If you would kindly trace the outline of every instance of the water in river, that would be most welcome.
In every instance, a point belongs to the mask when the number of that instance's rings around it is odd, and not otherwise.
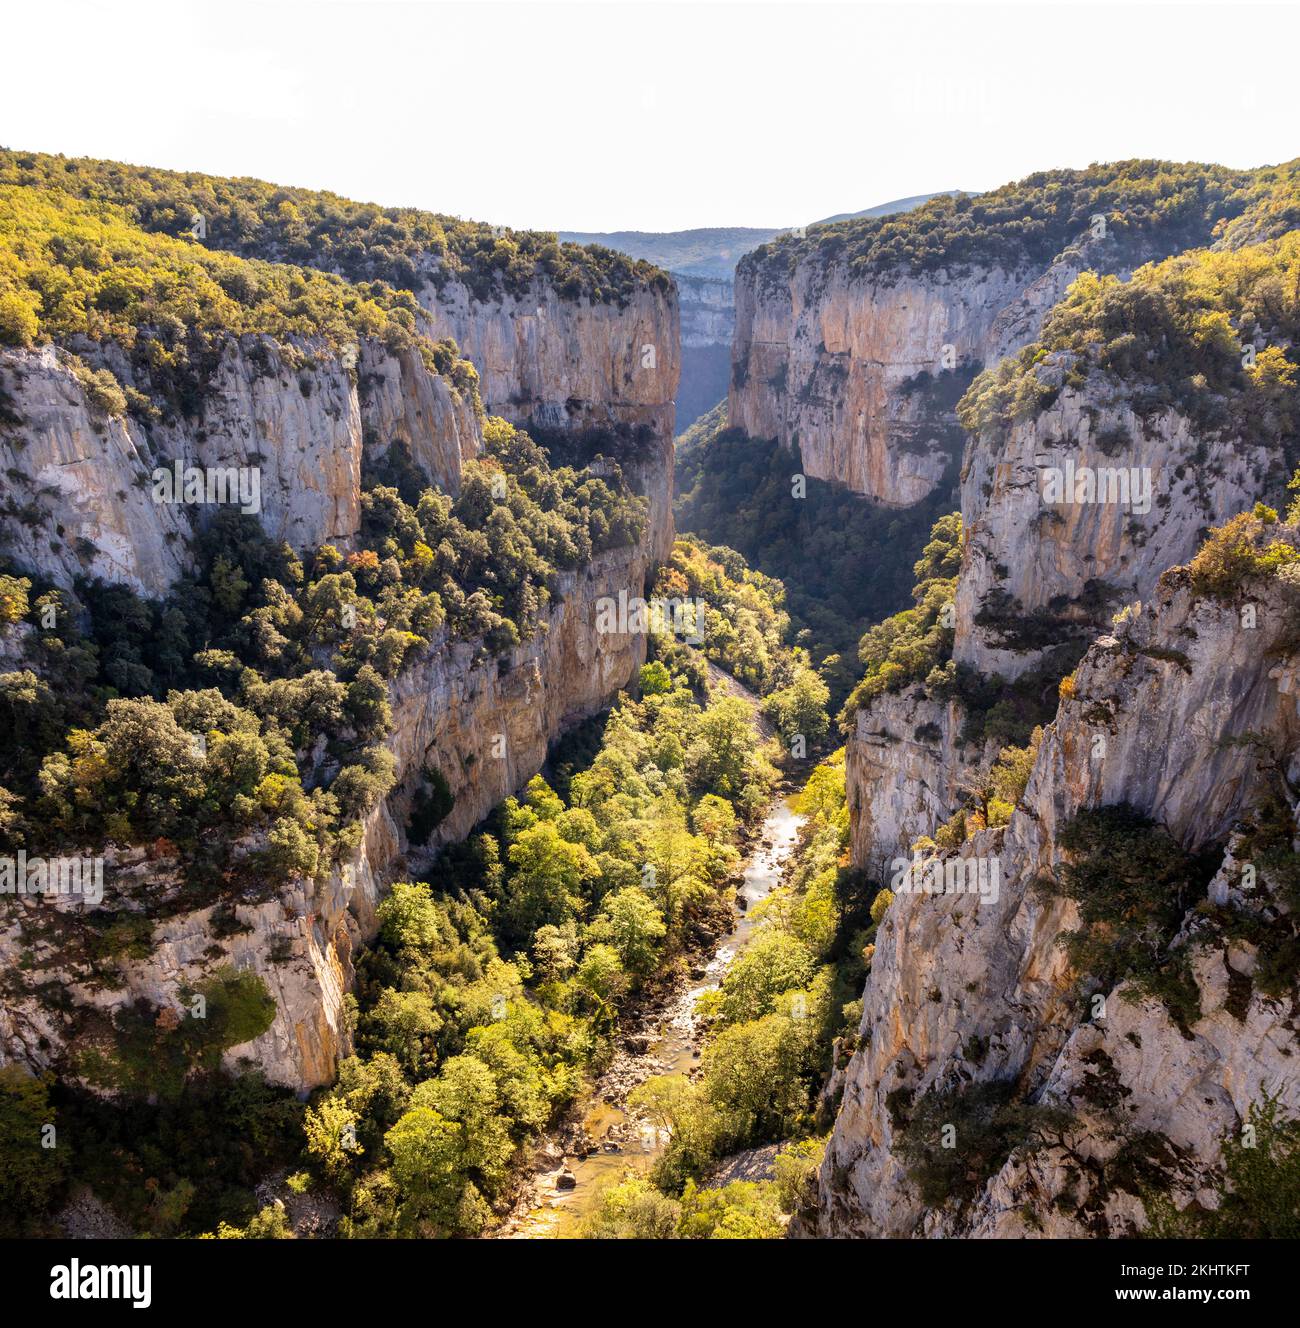
[[[567,1154],[554,1172],[536,1177],[536,1204],[507,1223],[500,1234],[511,1237],[561,1237],[574,1234],[579,1220],[590,1211],[603,1186],[630,1171],[648,1171],[666,1141],[651,1124],[632,1119],[625,1107],[627,1092],[653,1074],[688,1074],[699,1058],[702,1032],[693,1014],[697,997],[718,987],[726,971],[751,938],[755,926],[750,909],[779,883],[804,818],[793,811],[787,795],[774,802],[760,830],[756,849],[749,857],[738,894],[745,902],[731,931],[721,940],[705,968],[695,970],[690,983],[655,1019],[648,1033],[621,1047],[591,1092],[582,1124],[589,1151],[583,1156]]]

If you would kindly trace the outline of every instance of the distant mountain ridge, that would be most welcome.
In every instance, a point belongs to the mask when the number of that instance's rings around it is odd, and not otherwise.
[[[560,240],[584,245],[597,244],[655,264],[677,274],[728,281],[744,254],[790,230],[791,225],[773,228],[739,227],[699,228],[670,232],[623,231],[611,232],[557,232]],[[855,218],[876,216],[909,210],[926,202],[939,194],[925,194],[888,202],[861,211],[838,214],[810,224],[821,225]]]

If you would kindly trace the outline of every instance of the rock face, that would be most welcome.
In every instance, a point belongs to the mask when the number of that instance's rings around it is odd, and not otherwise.
[[[674,402],[680,371],[680,329],[677,295],[644,287],[635,291],[624,306],[563,298],[553,286],[538,280],[525,296],[508,295],[482,302],[457,280],[427,286],[419,293],[433,337],[452,336],[479,372],[481,397],[487,410],[525,427],[578,434],[588,430],[618,428],[640,432],[646,441],[638,446],[643,472],[633,475],[651,502],[651,546],[654,557],[665,558],[672,542],[671,491],[671,475]]]
[[[408,846],[403,831],[411,795],[426,767],[442,773],[454,798],[452,810],[437,828],[435,842],[455,842],[542,766],[549,742],[568,726],[602,708],[645,659],[645,636],[597,632],[597,602],[602,596],[639,593],[648,563],[644,548],[604,554],[581,572],[566,574],[542,631],[502,659],[494,654],[480,659],[479,641],[435,645],[392,684],[395,727],[389,743],[404,779],[368,820],[358,853],[320,882],[298,881],[269,902],[234,907],[238,932],[219,927],[212,907],[187,911],[173,863],[150,861],[139,851],[110,855],[105,864],[105,906],[139,910],[147,886],[151,913],[166,904],[149,959],[119,961],[115,985],[107,988],[90,973],[69,983],[66,955],[60,945],[27,938],[50,903],[24,903],[0,932],[0,964],[11,974],[27,954],[24,981],[7,995],[0,1021],[0,1060],[21,1059],[36,1069],[52,1064],[64,1049],[75,1024],[67,1012],[44,1002],[41,987],[56,981],[76,1006],[108,1011],[144,999],[154,1006],[177,1006],[180,986],[199,983],[219,963],[259,973],[277,1004],[276,1020],[265,1034],[226,1053],[229,1064],[250,1060],[272,1080],[304,1091],[332,1081],[339,1057],[349,1050],[343,1003],[353,979],[352,953],[376,932],[375,910],[387,882],[401,869]]]
[[[1300,1111],[1300,1082],[1294,1073],[1296,993],[1271,999],[1252,982],[1256,953],[1193,909],[1175,943],[1188,946],[1202,1013],[1181,1029],[1158,1000],[1125,998],[1125,984],[1105,994],[1100,1013],[1076,999],[1058,933],[1078,923],[1074,904],[1032,889],[1037,874],[1062,862],[1059,831],[1080,809],[1125,801],[1164,826],[1189,851],[1227,840],[1270,779],[1260,750],[1272,750],[1289,779],[1297,774],[1296,664],[1287,624],[1295,610],[1294,591],[1277,584],[1251,591],[1259,626],[1246,629],[1237,605],[1194,600],[1182,574],[1174,573],[1119,636],[1098,639],[1077,671],[1075,690],[1044,738],[1021,806],[1004,829],[982,831],[962,846],[962,857],[998,864],[1001,886],[996,899],[957,894],[898,893],[880,926],[856,1049],[820,1179],[820,1201],[798,1226],[802,1234],[885,1236],[1122,1235],[1144,1225],[1132,1164],[1135,1150],[1154,1150],[1164,1182],[1182,1206],[1193,1195],[1205,1201],[1225,1136],[1240,1129],[1252,1103],[1279,1092],[1285,1115]],[[1041,1152],[1018,1147],[989,1175],[980,1175],[969,1202],[927,1208],[910,1180],[898,1146],[913,1104],[926,1093],[995,1082],[1013,1087],[1015,1101],[1067,1111],[1071,1120]],[[1279,906],[1265,872],[1255,892],[1244,890],[1231,846],[1209,896],[1240,915]],[[1097,734],[1105,737],[1104,758],[1097,760]]]
[[[672,417],[679,364],[677,299],[644,287],[624,307],[567,301],[540,281],[528,298],[481,304],[454,282],[425,294],[433,332],[454,335],[477,366],[486,409],[540,429],[577,435],[597,429],[619,434],[624,472],[649,502],[650,522],[640,547],[609,552],[564,577],[537,635],[503,657],[474,642],[437,642],[391,685],[398,785],[368,820],[358,853],[324,881],[297,883],[267,903],[235,906],[235,923],[185,906],[173,863],[123,853],[105,863],[118,880],[106,904],[161,916],[149,959],[119,959],[112,988],[88,970],[67,971],[67,953],[37,924],[43,905],[15,901],[0,933],[0,955],[7,973],[23,972],[0,1013],[0,1056],[43,1068],[58,1060],[77,1024],[69,1011],[41,994],[42,983],[58,980],[76,1008],[107,1011],[143,998],[158,1007],[177,1006],[179,989],[226,963],[261,974],[277,1005],[274,1024],[264,1035],[227,1053],[228,1062],[252,1061],[272,1080],[305,1091],[330,1081],[349,1043],[343,1014],[355,947],[372,936],[381,891],[405,866],[404,826],[414,791],[433,770],[446,780],[454,805],[422,852],[459,838],[542,767],[548,744],[568,726],[607,705],[645,659],[645,637],[597,632],[597,600],[642,594],[649,565],[671,548]],[[161,595],[186,568],[187,544],[205,511],[152,501],[151,471],[161,464],[260,468],[260,518],[270,534],[304,549],[327,541],[346,546],[359,527],[362,455],[401,438],[443,489],[458,489],[461,463],[481,447],[480,403],[410,354],[363,342],[354,357],[302,346],[294,363],[268,339],[230,343],[202,389],[200,419],[141,419],[98,406],[84,369],[110,368],[123,387],[150,392],[114,346],[77,346],[83,367],[64,350],[0,354],[0,402],[14,422],[0,431],[0,459],[8,474],[1,542],[17,563],[67,586],[83,573],[123,583],[145,595]]]
[[[974,372],[1034,340],[1046,312],[1057,303],[1072,280],[1084,269],[1122,273],[1162,252],[1150,243],[1084,236],[1045,268],[990,265],[915,275],[895,270],[855,277],[843,263],[801,257],[784,276],[751,256],[741,261],[736,277],[736,326],[728,412],[732,427],[800,449],[806,474],[838,483],[890,506],[913,505],[939,487],[962,445],[952,408]]]
[[[679,292],[681,324],[681,342],[683,350],[704,348],[717,345],[731,346],[735,324],[733,281],[725,279],[673,274]]]
[[[603,707],[646,660],[645,634],[616,634],[597,630],[597,605],[601,599],[641,593],[649,561],[646,548],[613,551],[594,560],[583,570],[563,575],[556,600],[540,631],[501,660],[496,654],[480,660],[478,642],[450,644],[401,674],[393,686],[394,732],[390,742],[402,771],[410,772],[407,790],[396,790],[389,805],[404,812],[404,798],[425,768],[441,773],[456,802],[435,833],[435,843],[458,842],[498,803],[517,790],[542,767],[550,740]]]
[[[887,694],[877,698],[869,709],[859,710],[846,746],[846,785],[849,797],[852,861],[877,881],[888,877],[888,864],[896,857],[907,855],[910,845],[948,818],[961,798],[959,786],[962,775],[983,758],[992,759],[996,752],[967,748],[960,742],[963,714],[957,702],[940,702],[928,697],[920,687],[897,694]]]
[[[1063,388],[1049,407],[1012,425],[1006,434],[978,433],[968,441],[961,477],[963,555],[954,604],[954,660],[980,674],[1015,681],[1042,663],[1049,649],[1095,634],[1121,606],[1148,598],[1165,569],[1190,560],[1208,528],[1251,506],[1276,476],[1277,457],[1264,448],[1203,435],[1188,419],[1171,409],[1144,420],[1135,415],[1120,388],[1095,375],[1082,390]],[[961,777],[996,754],[959,741],[964,715],[960,704],[934,702],[918,684],[897,695],[884,695],[858,716],[848,742],[848,771],[855,863],[872,869],[898,855],[952,814]],[[1125,501],[1055,502],[1052,473],[1078,486],[1085,471]],[[1061,370],[1048,364],[1039,377],[1060,380]],[[929,740],[911,738],[924,725]]]
[[[1050,611],[1067,632],[1072,618],[1084,626],[1095,624],[1097,611],[1080,601],[1105,600],[1104,616],[1126,603],[1147,597],[1165,568],[1186,562],[1199,546],[1205,528],[1251,506],[1264,490],[1274,459],[1265,448],[1238,446],[1201,435],[1192,423],[1171,409],[1145,421],[1135,416],[1119,391],[1094,378],[1086,391],[1064,389],[1047,410],[1014,424],[1006,437],[974,436],[967,453],[962,476],[963,564],[957,590],[954,658],[981,671],[1014,679],[1040,661],[1042,651],[1027,645],[1007,649],[1008,634],[977,621],[991,594],[1008,596],[1018,619]],[[1115,477],[1114,494],[1129,501],[1053,502],[1052,475],[1074,475],[1076,493],[1087,476]],[[1206,456],[1207,463],[1188,464],[1193,456]]]
[[[346,546],[359,527],[361,466],[367,439],[378,447],[403,438],[439,485],[454,492],[459,486],[461,461],[476,455],[482,441],[476,405],[409,351],[395,355],[375,343],[359,347],[355,370],[321,347],[313,347],[303,368],[291,368],[273,341],[251,337],[229,342],[203,390],[201,418],[142,420],[95,405],[69,356],[50,347],[37,352],[7,351],[0,354],[0,383],[17,424],[0,432],[8,501],[2,539],[16,560],[66,586],[81,574],[124,583],[140,593],[160,596],[185,567],[186,541],[217,508],[155,501],[153,471],[174,466],[255,469],[258,516],[270,535],[303,550],[330,541]],[[93,368],[108,367],[123,386],[150,393],[117,346],[85,346],[81,357]]]

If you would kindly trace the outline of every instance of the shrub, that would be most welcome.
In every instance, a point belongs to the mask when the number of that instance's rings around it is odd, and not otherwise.
[[[914,1105],[902,1129],[896,1148],[923,1202],[935,1208],[954,1203],[958,1208],[974,1197],[1015,1151],[1033,1152],[1058,1142],[1071,1121],[1067,1112],[1017,1101],[1015,1083],[994,1081],[926,1092]]]
[[[1217,1203],[1210,1209],[1195,1203],[1178,1212],[1166,1193],[1144,1192],[1143,1199],[1148,1219],[1145,1235],[1152,1238],[1247,1239],[1300,1237],[1300,1122],[1282,1116],[1278,1098],[1268,1097],[1251,1105],[1243,1131],[1231,1133],[1223,1142],[1223,1170],[1213,1183]]]
[[[1071,858],[1059,864],[1053,876],[1040,876],[1037,887],[1045,893],[1070,898],[1078,907],[1081,926],[1059,938],[1081,979],[1104,991],[1127,981],[1130,1000],[1153,995],[1163,1000],[1174,1017],[1185,1025],[1200,1017],[1199,998],[1184,950],[1169,949],[1188,908],[1204,895],[1213,870],[1212,853],[1189,855],[1161,828],[1129,806],[1121,804],[1082,811],[1058,833],[1058,844]]]

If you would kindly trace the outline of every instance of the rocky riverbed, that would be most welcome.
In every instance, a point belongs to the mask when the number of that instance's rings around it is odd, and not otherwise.
[[[779,789],[757,835],[737,889],[735,923],[707,954],[696,954],[658,999],[650,999],[619,1032],[615,1053],[587,1096],[536,1149],[531,1172],[511,1213],[494,1234],[500,1238],[562,1237],[575,1234],[579,1222],[591,1209],[603,1187],[630,1171],[647,1172],[667,1142],[666,1132],[628,1111],[627,1100],[633,1089],[656,1075],[697,1073],[705,1029],[695,1013],[698,997],[716,988],[754,931],[749,909],[780,882],[804,819],[790,807],[788,791]]]

